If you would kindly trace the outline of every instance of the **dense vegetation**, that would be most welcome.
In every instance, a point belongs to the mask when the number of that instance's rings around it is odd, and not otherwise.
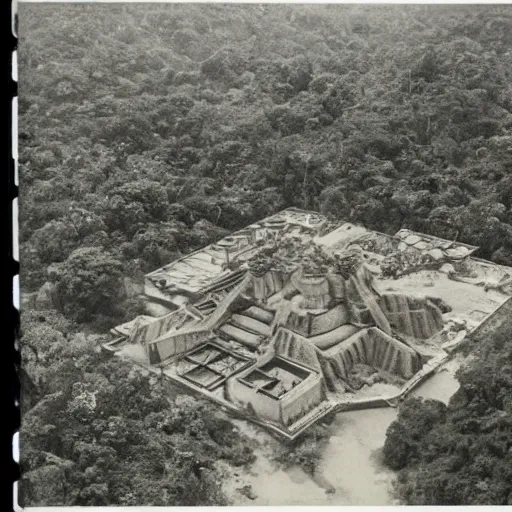
[[[73,332],[70,322],[57,313],[26,312],[22,319],[23,332],[22,347],[24,364],[22,378],[25,385],[21,444],[22,448],[22,498],[24,505],[50,506],[119,505],[221,505],[228,504],[222,490],[223,470],[219,460],[234,466],[246,465],[254,460],[249,440],[238,431],[229,420],[221,416],[213,405],[189,397],[173,395],[165,377],[138,370],[125,362],[105,356],[98,348],[102,336]]]
[[[141,306],[125,279],[140,283],[142,274],[284,207],[297,206],[356,221],[386,233],[406,227],[482,246],[481,255],[506,264],[512,264],[512,10],[506,6],[422,6],[158,5],[24,4],[20,5],[19,90],[21,288],[25,298],[39,290],[38,301],[27,301],[23,327],[25,424],[23,431],[26,504],[194,504],[224,503],[212,461],[217,458],[241,464],[251,459],[237,434],[224,441],[230,425],[213,416],[205,418],[198,412],[204,406],[192,401],[167,403],[158,386],[96,353],[98,333],[141,312]],[[204,464],[203,477],[187,478],[193,460]],[[192,421],[200,434],[182,430]],[[168,473],[184,476],[169,481]]]
[[[105,264],[122,265],[123,274],[136,277],[180,255],[288,205],[313,208],[390,233],[405,226],[482,246],[481,255],[502,263],[512,263],[512,52],[512,10],[506,6],[392,6],[86,5],[23,5],[20,14],[20,126],[22,286],[34,291],[47,280],[46,270],[51,264],[56,280],[62,279],[60,266],[79,248],[94,247],[104,255]],[[86,322],[97,316],[102,306],[82,308],[83,288],[79,281],[62,307],[85,309],[77,318]],[[105,288],[117,288],[115,272]]]
[[[409,399],[400,410],[398,418],[388,429],[384,451],[385,462],[389,467],[400,471],[396,489],[400,500],[412,505],[512,505],[512,332],[509,325],[494,333],[483,345],[469,364],[457,372],[461,387],[452,398],[448,406],[441,402],[432,400]]]

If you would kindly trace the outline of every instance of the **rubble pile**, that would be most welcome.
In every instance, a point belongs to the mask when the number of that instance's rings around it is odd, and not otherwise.
[[[380,265],[383,276],[397,278],[404,275],[421,270],[438,270],[445,265],[453,265],[453,271],[462,274],[472,273],[467,262],[472,251],[471,247],[444,240],[419,235],[403,228],[397,233],[397,237],[400,241],[396,251],[390,253],[382,260]]]
[[[363,253],[361,247],[356,245],[352,245],[347,249],[333,255],[333,268],[336,273],[341,275],[344,279],[348,279],[350,276],[354,275],[361,266],[363,262]]]

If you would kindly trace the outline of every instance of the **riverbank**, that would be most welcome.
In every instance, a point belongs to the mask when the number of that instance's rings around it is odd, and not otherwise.
[[[284,469],[273,461],[281,443],[264,430],[243,420],[235,420],[236,425],[249,437],[257,441],[258,446],[255,451],[256,459],[249,472],[235,472],[223,488],[233,505],[276,506],[283,505],[395,505],[391,492],[395,473],[382,464],[382,450],[387,429],[397,416],[397,409],[389,407],[338,413],[329,428],[332,433],[326,445],[322,450],[321,459],[314,477],[310,476],[299,467]],[[454,375],[464,361],[463,356],[457,355],[438,368],[432,376],[409,395],[435,399],[447,402],[460,386]]]

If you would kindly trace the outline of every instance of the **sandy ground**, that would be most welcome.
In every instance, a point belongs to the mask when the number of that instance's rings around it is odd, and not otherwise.
[[[243,420],[234,420],[235,424],[249,437],[256,440],[260,446],[254,451],[257,458],[248,473],[244,470],[234,471],[232,478],[224,485],[224,490],[234,505],[240,505],[263,506],[270,505],[274,506],[328,504],[325,490],[316,483],[299,467],[293,467],[288,470],[284,470],[274,463],[273,459],[279,446],[279,442],[263,430]],[[256,498],[252,500],[243,495],[239,490],[245,485],[250,485]]]
[[[259,446],[255,452],[257,459],[248,472],[244,470],[236,471],[223,488],[234,505],[264,506],[295,505],[352,505],[382,506],[396,504],[391,494],[392,484],[395,474],[382,464],[382,448],[387,428],[397,416],[397,408],[383,408],[339,413],[331,426],[332,434],[327,445],[322,451],[321,461],[314,479],[298,467],[283,470],[271,461],[280,442],[270,436],[266,431],[244,421],[236,421],[237,426],[250,437],[256,440]],[[413,392],[412,396],[438,399],[446,403],[460,386],[454,376],[463,361],[459,356],[445,364],[429,379]],[[249,499],[238,490],[249,484],[255,499]]]
[[[459,383],[455,376],[456,372],[466,360],[460,354],[449,360],[445,364],[440,367],[433,376],[412,392],[410,396],[417,396],[428,399],[434,399],[439,400],[447,404],[452,396],[459,388]]]

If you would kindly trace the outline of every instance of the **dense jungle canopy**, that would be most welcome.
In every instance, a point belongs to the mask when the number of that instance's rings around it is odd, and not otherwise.
[[[130,4],[21,4],[19,10],[19,131],[21,288],[26,297],[44,287],[48,300],[26,306],[22,323],[24,406],[24,497],[29,505],[177,504],[224,504],[214,459],[242,465],[252,461],[247,441],[222,418],[206,418],[200,403],[170,399],[168,411],[157,384],[150,388],[138,374],[103,359],[95,350],[106,329],[141,312],[139,301],[126,290],[125,278],[139,284],[144,273],[289,205],[314,210],[391,234],[404,227],[480,246],[480,256],[512,266],[512,9],[508,6],[442,6]],[[414,502],[445,503],[443,493],[424,500],[427,491],[403,484],[402,499]],[[424,467],[438,456],[415,459],[423,480],[436,477]],[[510,450],[510,427],[505,441],[497,440],[501,450]],[[488,492],[489,500],[503,500],[504,490]],[[501,360],[489,358],[490,372]],[[437,472],[457,470],[444,464]],[[502,386],[511,394],[510,379]]]
[[[441,401],[408,399],[400,409],[397,420],[389,426],[383,452],[385,463],[394,470],[399,470],[395,491],[402,502],[411,505],[512,505],[512,333],[509,325],[498,329],[480,341],[468,363],[458,371],[457,377],[461,385],[447,406]]]

